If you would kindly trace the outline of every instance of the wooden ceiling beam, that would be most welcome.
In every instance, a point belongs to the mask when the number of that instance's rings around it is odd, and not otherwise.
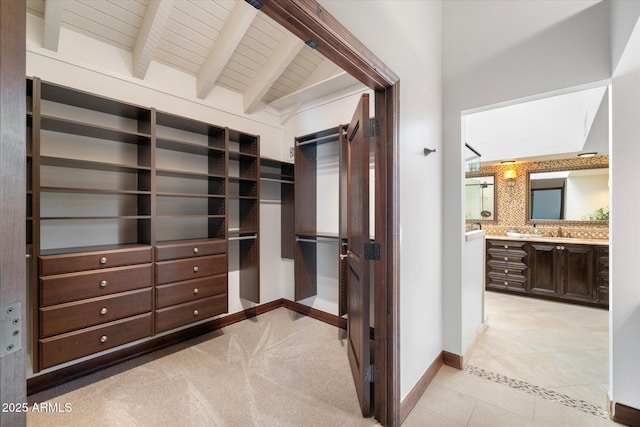
[[[284,37],[280,42],[274,53],[257,76],[246,89],[243,94],[243,98],[244,112],[248,114],[254,112],[262,100],[273,84],[287,68],[304,46],[304,42],[297,37],[286,32]]]
[[[197,97],[201,99],[206,98],[213,88],[216,82],[244,36],[250,27],[258,12],[258,10],[243,1],[238,1],[216,40],[213,47],[197,77],[196,90]]]
[[[64,2],[59,0],[46,0],[44,4],[44,20],[43,43],[44,48],[57,52],[59,43],[60,34],[63,10],[64,8]]]
[[[149,4],[133,50],[133,76],[144,80],[150,64],[161,38],[163,32],[173,7],[173,0],[151,0]]]

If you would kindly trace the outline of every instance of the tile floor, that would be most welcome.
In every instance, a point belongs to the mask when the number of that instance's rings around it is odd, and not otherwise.
[[[281,308],[257,317],[155,353],[141,357],[30,397],[28,403],[70,404],[70,412],[29,412],[28,426],[243,426],[376,426],[375,420],[361,418],[346,355],[344,331]],[[607,381],[607,311],[488,293],[486,306],[490,322],[464,372],[444,365],[405,422],[404,426],[597,426],[615,424],[602,416]]]
[[[486,292],[486,311],[489,326],[479,340],[464,372],[444,365],[403,425],[408,427],[417,426],[592,426],[616,425],[606,415],[606,391],[608,387],[608,312],[604,310],[497,293]]]

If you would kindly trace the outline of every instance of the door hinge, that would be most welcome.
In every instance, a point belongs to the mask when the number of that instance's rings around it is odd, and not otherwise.
[[[379,382],[379,374],[374,364],[367,364],[369,365],[365,365],[364,376],[365,383],[366,382],[371,383],[375,383]]]
[[[364,133],[366,138],[371,138],[379,136],[380,130],[380,124],[378,120],[374,119],[369,119],[365,124]]]
[[[17,351],[21,349],[22,337],[22,320],[21,303],[17,302],[12,304],[0,307],[0,358]]]
[[[371,243],[365,243],[364,246],[364,256],[365,260],[380,260],[380,246],[379,244],[374,242],[369,242]]]

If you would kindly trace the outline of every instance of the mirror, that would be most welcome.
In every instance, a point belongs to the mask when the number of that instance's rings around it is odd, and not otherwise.
[[[609,184],[609,172],[608,167],[597,166],[574,169],[553,169],[528,172],[527,189],[528,198],[527,211],[527,222],[591,222],[601,224],[608,224]]]
[[[480,175],[474,176],[471,174],[467,174],[465,180],[465,200],[466,218],[467,222],[478,221],[496,221],[496,215],[495,180],[495,175]]]

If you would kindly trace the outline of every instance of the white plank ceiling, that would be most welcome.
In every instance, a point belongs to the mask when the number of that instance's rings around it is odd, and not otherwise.
[[[218,85],[243,95],[245,113],[259,111],[267,105],[289,118],[303,103],[360,84],[340,69],[268,17],[241,0],[27,0],[27,12],[43,18],[44,32],[43,46],[54,51],[58,49],[58,41],[61,27],[132,52],[132,75],[143,80],[151,61],[156,61],[197,77],[196,94],[203,99]]]

